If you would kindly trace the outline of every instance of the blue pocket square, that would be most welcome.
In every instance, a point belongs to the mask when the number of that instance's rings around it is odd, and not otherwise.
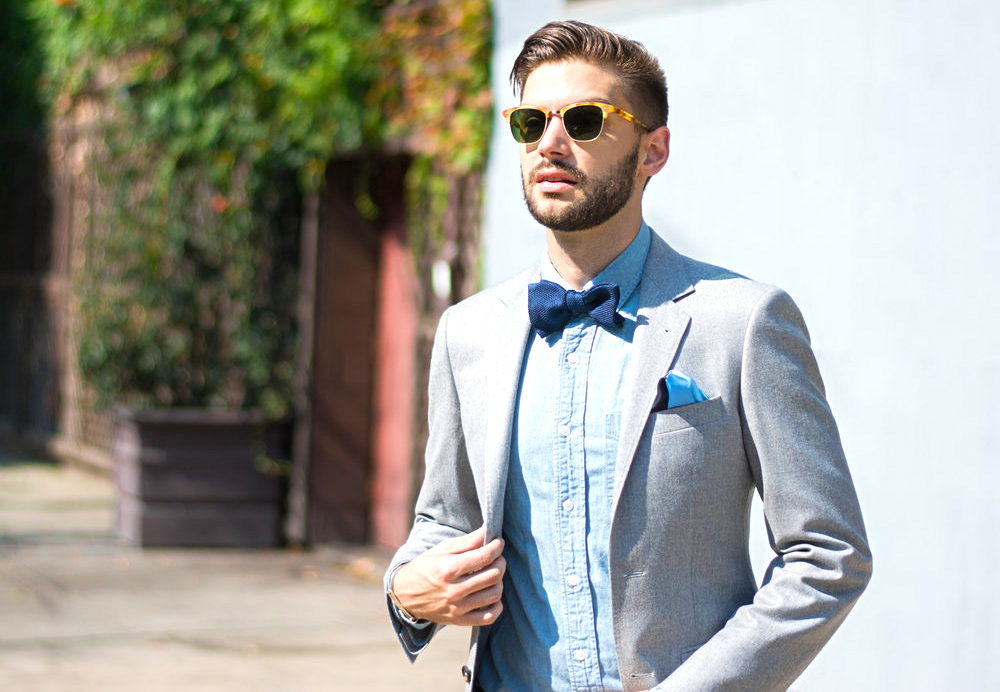
[[[679,370],[670,370],[665,377],[659,380],[657,386],[657,394],[652,408],[652,412],[675,408],[707,400],[707,398],[691,377]]]

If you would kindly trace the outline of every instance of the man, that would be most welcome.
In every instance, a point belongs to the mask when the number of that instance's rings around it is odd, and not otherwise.
[[[665,165],[669,151],[665,78],[657,62],[640,44],[595,27],[575,22],[554,22],[528,37],[511,73],[522,106],[504,112],[519,146],[525,201],[546,232],[546,251],[539,266],[450,308],[441,319],[432,356],[426,473],[413,530],[386,572],[387,601],[397,635],[412,660],[443,624],[474,625],[468,666],[462,669],[469,687],[486,692],[620,690],[764,692],[787,689],[836,629],[867,584],[872,564],[856,495],[800,313],[784,292],[677,254],[642,222],[641,201],[645,183]],[[758,590],[747,555],[748,517],[753,490],[760,492],[774,557]]]

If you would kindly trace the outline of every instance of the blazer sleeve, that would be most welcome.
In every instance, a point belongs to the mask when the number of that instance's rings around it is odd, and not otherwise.
[[[752,310],[745,333],[740,378],[740,416],[747,459],[762,499],[770,545],[775,555],[752,602],[736,610],[728,623],[653,690],[660,692],[735,692],[742,689],[763,692],[786,690],[834,633],[865,588],[871,576],[872,561],[858,500],[802,317],[791,299],[779,289],[769,289]]]
[[[429,433],[425,456],[425,477],[417,500],[415,521],[406,542],[395,553],[385,574],[386,603],[392,625],[405,652],[411,661],[426,647],[441,626],[434,624],[424,627],[414,627],[400,618],[388,597],[388,590],[396,571],[404,564],[446,539],[470,533],[483,523],[469,461],[462,423],[459,394],[452,362],[448,326],[455,308],[449,308],[442,316],[435,336],[431,359],[428,389],[428,411]]]

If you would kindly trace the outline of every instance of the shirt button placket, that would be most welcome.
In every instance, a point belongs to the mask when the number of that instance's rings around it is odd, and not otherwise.
[[[565,407],[561,411],[562,417],[556,431],[563,452],[560,456],[565,462],[566,493],[563,497],[560,523],[568,529],[560,543],[561,561],[564,571],[562,588],[567,626],[566,652],[570,684],[575,689],[592,687],[595,681],[591,669],[595,662],[591,658],[588,634],[592,632],[590,598],[589,590],[580,588],[585,582],[581,575],[587,573],[585,536],[587,523],[583,437],[583,409],[586,399],[587,369],[579,366],[584,360],[576,350],[581,344],[587,329],[572,329],[565,342],[566,349],[559,393]]]

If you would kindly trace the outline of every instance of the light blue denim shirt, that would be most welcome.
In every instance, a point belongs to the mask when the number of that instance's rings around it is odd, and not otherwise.
[[[619,283],[624,326],[612,332],[599,326],[586,314],[575,316],[562,331],[543,338],[532,332],[522,369],[505,499],[503,531],[508,568],[504,583],[504,611],[492,629],[478,677],[486,692],[580,692],[594,690],[622,690],[613,635],[608,556],[614,476],[622,402],[622,382],[631,351],[638,300],[638,286],[650,244],[650,231],[644,222],[632,243],[588,285],[609,281]],[[542,262],[541,277],[567,286],[545,256]]]

